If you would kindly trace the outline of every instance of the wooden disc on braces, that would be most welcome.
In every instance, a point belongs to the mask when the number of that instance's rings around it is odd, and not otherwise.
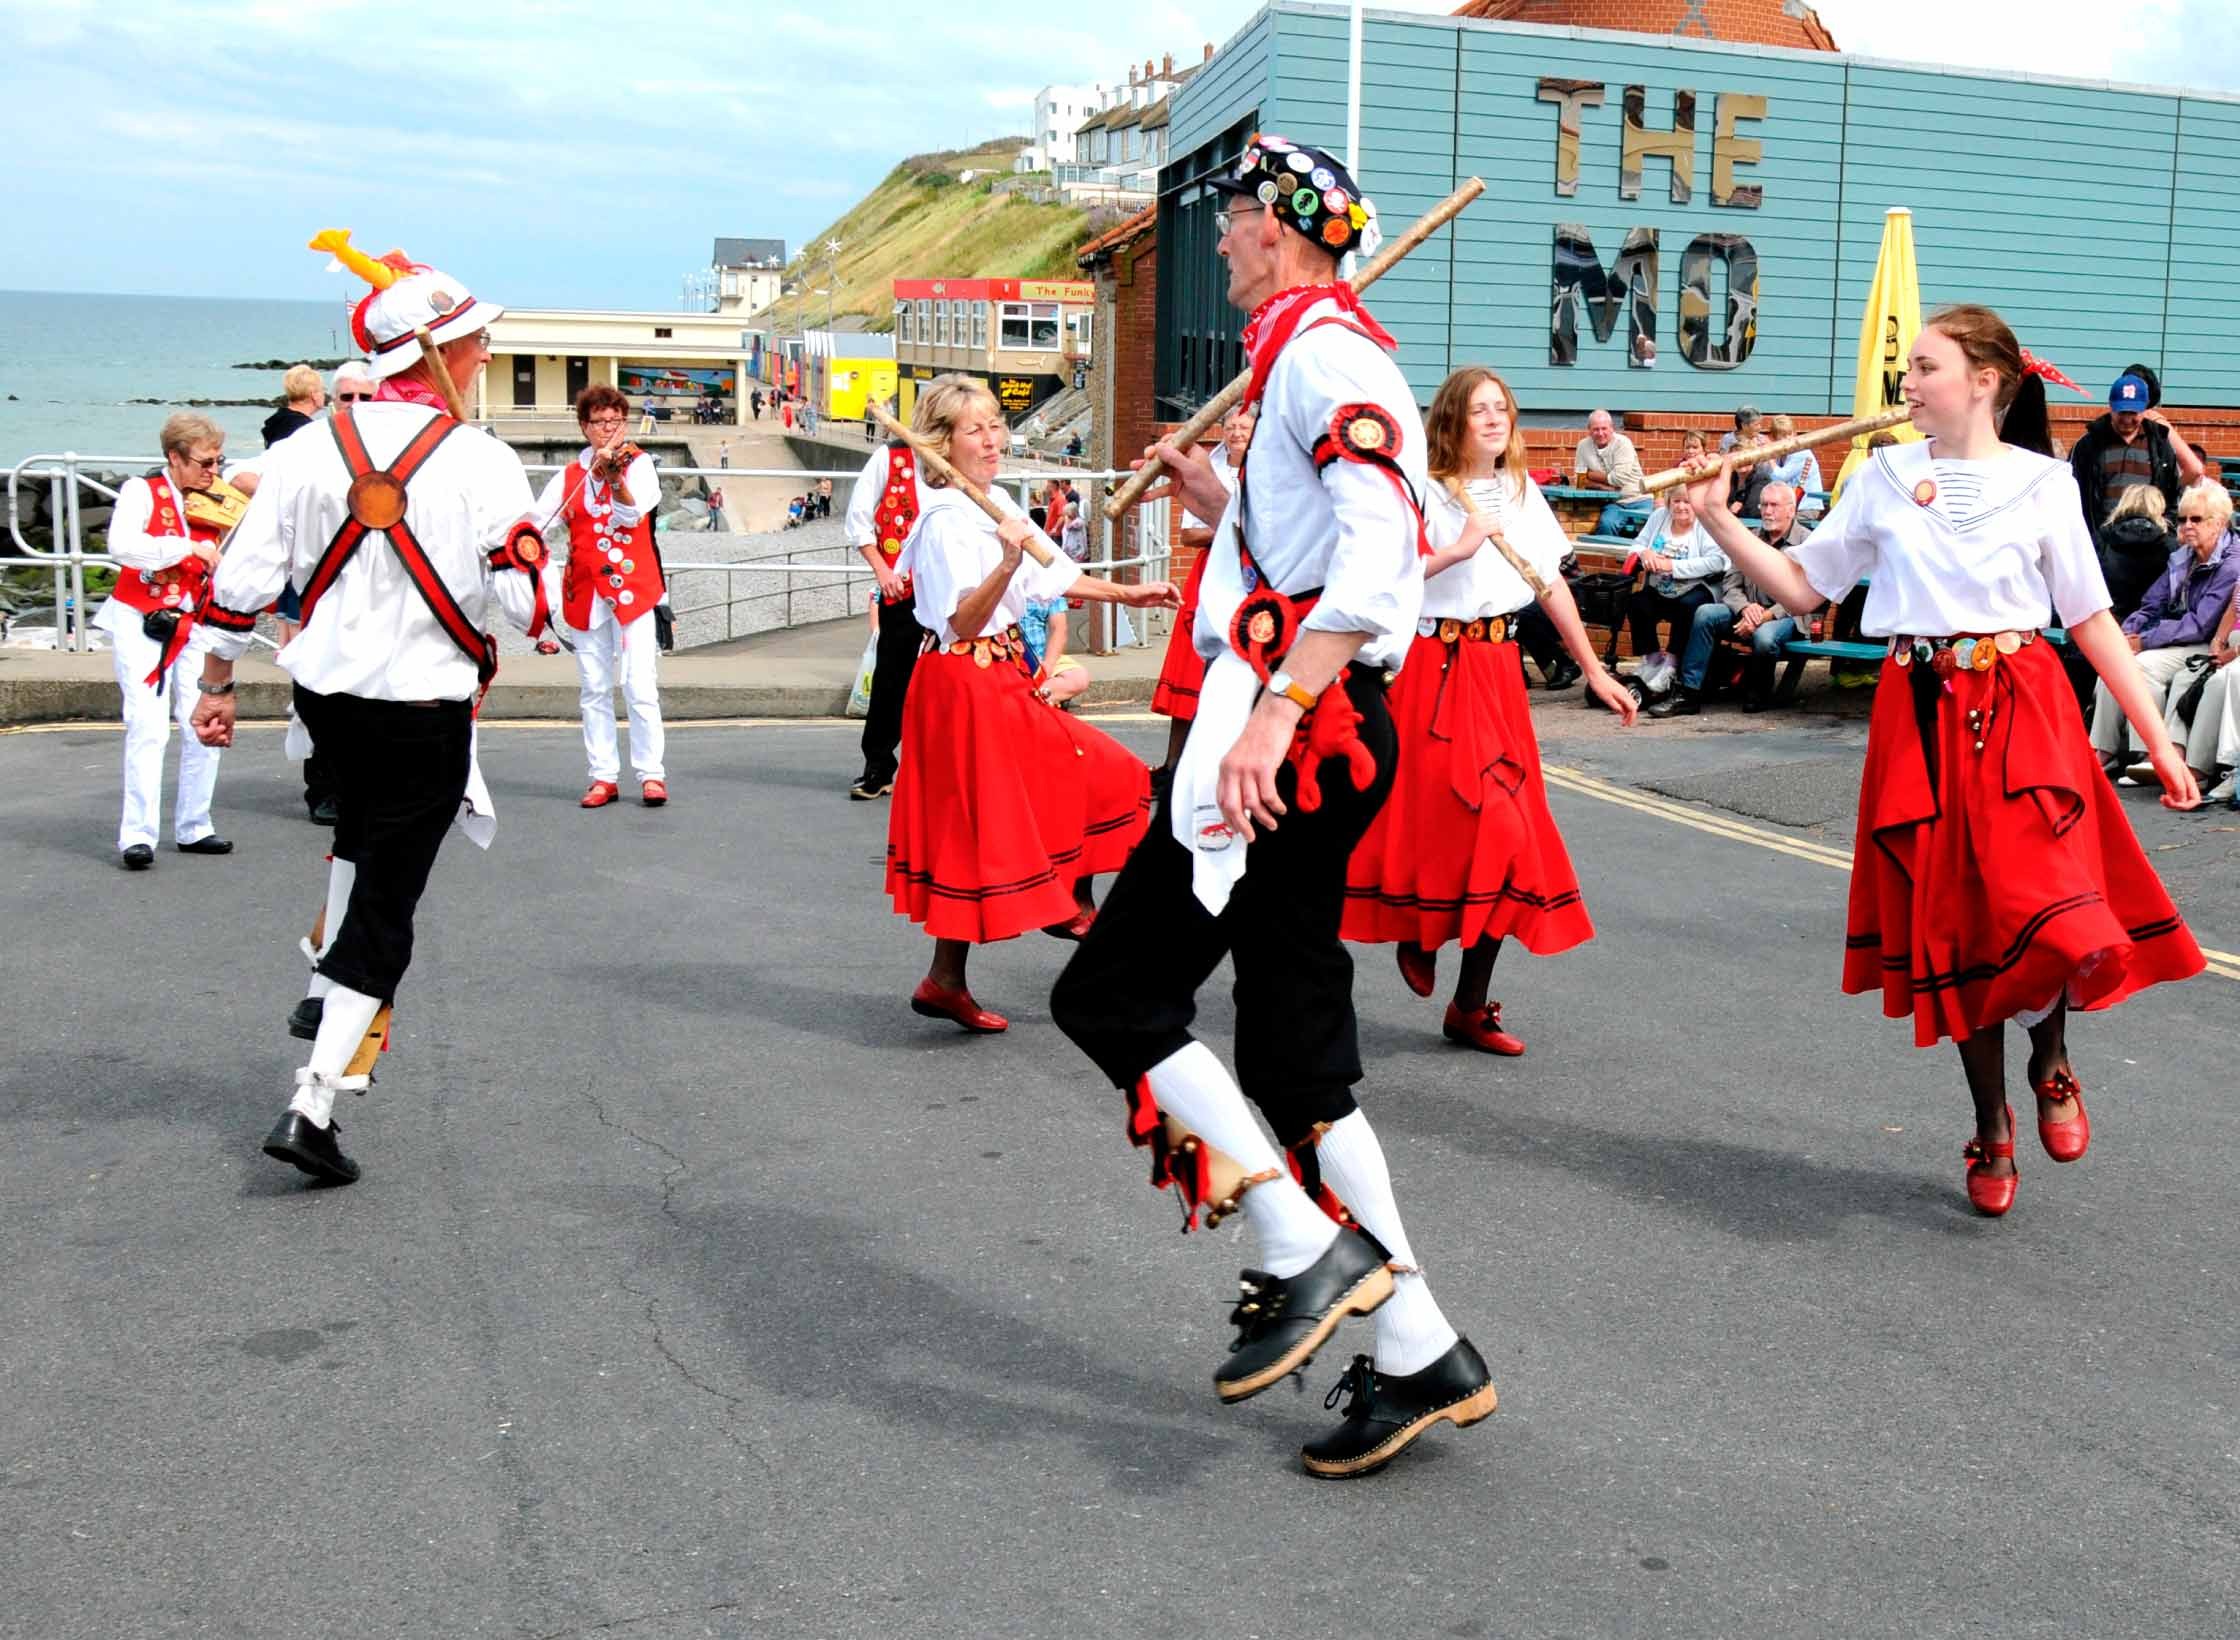
[[[373,472],[361,476],[351,483],[345,500],[351,518],[368,530],[386,530],[401,521],[405,515],[407,487],[393,475],[385,472]]]

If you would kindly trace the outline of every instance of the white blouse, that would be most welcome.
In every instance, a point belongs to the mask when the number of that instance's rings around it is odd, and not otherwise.
[[[959,604],[997,568],[1004,553],[995,522],[958,489],[920,483],[921,511],[896,563],[897,572],[910,577],[915,588],[917,621],[944,644],[997,632],[1020,621],[1027,601],[1060,597],[1084,574],[1080,565],[1061,555],[1047,567],[1024,554],[982,632],[957,633],[950,621]],[[1024,512],[1008,491],[998,488],[988,492],[1006,514],[1024,519]]]
[[[1424,579],[1423,619],[1469,619],[1510,613],[1535,602],[1535,593],[1489,541],[1472,557]],[[1540,490],[1527,478],[1521,497],[1511,491],[1506,478],[1474,480],[1466,486],[1479,511],[1551,586],[1559,578],[1561,561],[1571,550],[1570,542]],[[1426,532],[1434,547],[1443,550],[1461,538],[1468,516],[1441,481],[1432,481],[1425,514]]]
[[[1872,577],[1861,622],[1867,636],[1985,633],[2081,622],[2112,603],[2083,515],[2076,484],[2068,464],[2011,447],[1984,461],[1938,463],[1931,440],[1884,447],[1857,470],[1828,514],[1793,554],[1813,588],[1833,604],[1862,579]],[[1934,469],[1955,464],[1979,481],[1966,521],[1956,521],[1940,502]]]

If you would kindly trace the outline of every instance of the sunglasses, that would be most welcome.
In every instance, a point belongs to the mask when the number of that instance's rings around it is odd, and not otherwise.
[[[2180,522],[2206,522],[2209,515],[2198,513],[2182,513],[2178,514]]]
[[[335,395],[339,403],[348,403],[370,401],[376,396],[370,390],[360,392],[341,392]]]

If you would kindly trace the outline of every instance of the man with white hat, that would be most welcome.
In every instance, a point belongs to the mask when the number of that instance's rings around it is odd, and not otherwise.
[[[352,330],[380,384],[374,402],[341,406],[330,421],[268,451],[262,483],[213,578],[201,636],[205,654],[194,728],[206,745],[230,745],[234,722],[233,669],[259,611],[290,583],[301,593],[303,630],[279,658],[294,680],[294,705],[335,781],[338,816],[313,988],[318,1020],[309,1063],[295,1073],[296,1093],[262,1148],[324,1184],[349,1184],[360,1170],[340,1149],[332,1109],[337,1092],[366,1089],[413,946],[413,916],[441,842],[468,792],[475,702],[495,670],[496,643],[484,628],[499,614],[534,637],[549,618],[542,540],[529,516],[532,495],[518,456],[503,443],[446,412],[488,358],[486,325],[502,311],[452,277],[393,252],[376,262],[350,247],[345,232],[313,239],[375,287],[353,313]]]

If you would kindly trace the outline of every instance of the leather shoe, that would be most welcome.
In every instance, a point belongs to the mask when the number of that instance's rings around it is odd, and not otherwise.
[[[292,1109],[285,1111],[262,1145],[263,1153],[290,1164],[320,1183],[346,1185],[360,1178],[360,1167],[338,1149],[339,1122],[333,1122],[322,1130],[300,1112]]]
[[[1228,1358],[1215,1375],[1216,1390],[1224,1403],[1245,1400],[1306,1365],[1347,1314],[1370,1315],[1393,1294],[1393,1278],[1378,1249],[1356,1229],[1341,1228],[1320,1259],[1290,1279],[1247,1268],[1240,1276],[1241,1296],[1229,1319],[1239,1332]]]
[[[644,807],[657,807],[665,805],[669,798],[668,789],[664,780],[658,779],[647,779],[641,785],[641,800]]]
[[[921,981],[909,1001],[913,1012],[929,1018],[948,1018],[970,1032],[981,1034],[1000,1033],[1008,1029],[1008,1018],[979,1006],[965,987],[949,988],[936,985],[930,978]]]
[[[617,801],[619,797],[619,788],[615,782],[594,780],[589,785],[578,806],[585,809],[595,809],[607,806]]]
[[[1096,910],[1081,910],[1070,920],[1045,926],[1042,931],[1055,938],[1076,942],[1083,939],[1095,921]]]
[[[1526,1044],[1503,1028],[1500,1004],[1496,1001],[1486,1003],[1482,1009],[1467,1013],[1450,1003],[1447,1008],[1441,1033],[1450,1041],[1500,1056],[1515,1057],[1525,1054]]]
[[[860,779],[849,788],[849,798],[854,801],[868,801],[891,796],[895,785],[892,777],[875,782],[866,776]]]
[[[1576,662],[1566,658],[1559,661],[1545,679],[1544,688],[1551,692],[1564,690],[1578,683],[1584,672]]]
[[[1962,1151],[1966,1162],[1965,1182],[1969,1201],[1979,1214],[1993,1217],[2002,1216],[2011,1209],[2017,1193],[2018,1174],[2010,1174],[2004,1177],[1987,1177],[1981,1166],[1989,1159],[2012,1159],[2015,1151],[2011,1135],[2012,1117],[2011,1106],[2008,1111],[2010,1139],[1988,1144],[1979,1137],[1971,1139]]]
[[[120,856],[120,862],[123,868],[130,871],[144,871],[150,869],[154,863],[154,849],[148,844],[134,844],[122,849]]]
[[[1462,1429],[1483,1420],[1497,1410],[1497,1395],[1485,1361],[1467,1338],[1460,1338],[1438,1360],[1416,1373],[1399,1378],[1378,1373],[1370,1356],[1359,1355],[1325,1400],[1325,1408],[1335,1408],[1341,1396],[1351,1392],[1338,1429],[1302,1447],[1301,1460],[1308,1473],[1327,1478],[1351,1478],[1369,1474],[1387,1464],[1419,1436],[1443,1420]]]
[[[2038,1129],[2044,1151],[2057,1163],[2074,1162],[2085,1155],[2090,1143],[2090,1123],[2081,1099],[2081,1087],[2069,1070],[2058,1070],[2045,1080],[2033,1085],[2038,1097],[2056,1101],[2066,1099],[2074,1102],[2074,1115],[2066,1120],[2049,1121],[2041,1114]]]
[[[223,856],[232,853],[235,845],[230,841],[212,833],[194,841],[174,844],[176,851],[183,854]]]
[[[339,813],[335,800],[330,797],[322,797],[317,801],[308,805],[308,817],[310,822],[317,825],[332,827],[338,824]]]
[[[1427,998],[1432,994],[1436,980],[1436,955],[1433,951],[1405,942],[1398,942],[1395,947],[1397,965],[1401,976],[1408,989],[1418,996]]]
[[[289,1016],[287,1026],[290,1036],[304,1040],[316,1040],[323,1017],[323,998],[307,996],[299,1001]]]

